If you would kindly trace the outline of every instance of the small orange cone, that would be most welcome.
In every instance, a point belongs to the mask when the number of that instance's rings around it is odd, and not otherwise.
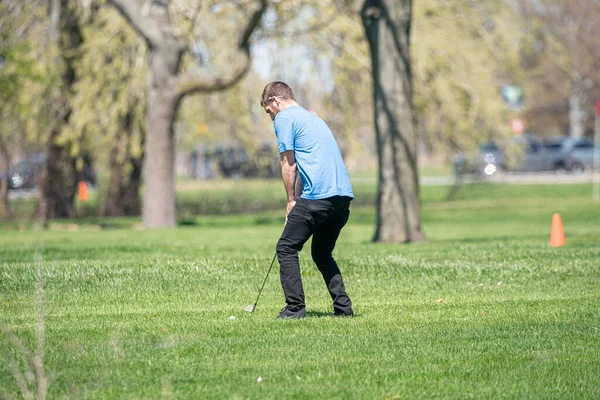
[[[563,226],[560,214],[557,213],[553,214],[551,231],[550,244],[553,247],[560,247],[565,245],[566,241],[564,233]]]
[[[79,184],[78,189],[78,193],[79,199],[83,202],[87,201],[88,199],[88,190],[87,185],[85,181],[80,181]]]

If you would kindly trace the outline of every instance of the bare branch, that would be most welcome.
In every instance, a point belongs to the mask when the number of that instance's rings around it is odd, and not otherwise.
[[[0,331],[2,331],[12,345],[24,359],[24,374],[20,369],[15,359],[11,355],[8,359],[7,362],[11,370],[11,372],[24,397],[33,399],[34,397],[29,388],[29,384],[34,384],[33,380],[35,376],[31,368],[33,358],[33,354],[25,347],[21,341],[4,323],[0,321]]]
[[[249,41],[250,37],[259,24],[266,9],[268,5],[268,0],[260,0],[260,9],[256,10],[249,20],[247,25],[242,34],[239,44],[239,48],[249,54]]]
[[[46,375],[43,360],[40,356],[36,355],[33,359],[32,362],[35,368],[37,377],[36,383],[37,389],[37,399],[41,400],[46,398],[48,390],[48,379]]]
[[[351,41],[345,41],[333,34],[329,34],[327,40],[331,43],[345,49],[348,55],[349,55],[364,68],[368,70],[371,68],[371,63],[370,59],[363,54]]]
[[[32,393],[27,384],[25,378],[19,368],[17,363],[14,358],[10,357],[8,364],[15,380],[22,394],[25,399],[34,399],[33,393]]]
[[[200,13],[202,6],[202,0],[196,0],[198,1],[191,20],[190,26],[188,30],[188,36],[192,35],[196,25],[198,17]]]
[[[36,248],[35,256],[36,272],[36,280],[34,302],[34,306],[36,317],[36,332],[37,346],[36,353],[31,360],[37,375],[37,396],[38,400],[45,399],[48,391],[48,379],[46,375],[43,361],[45,350],[45,321],[43,307],[44,283],[45,281],[42,269],[43,264],[42,253],[39,248]]]
[[[110,3],[120,12],[123,17],[129,21],[132,26],[142,35],[148,44],[152,47],[159,43],[161,40],[162,35],[156,24],[147,16],[143,15],[141,6],[134,0],[109,0]]]
[[[182,98],[187,95],[200,92],[204,93],[217,91],[226,89],[234,85],[242,79],[249,70],[251,65],[249,55],[244,55],[245,61],[242,66],[230,73],[223,76],[216,77],[216,76],[199,77],[190,73],[179,78],[176,87],[178,97]]]
[[[239,49],[244,55],[244,60],[241,66],[238,67],[228,74],[218,77],[214,76],[202,77],[189,73],[179,78],[176,84],[177,97],[181,98],[192,93],[217,91],[226,89],[234,85],[242,79],[249,70],[251,65],[250,60],[250,46],[249,41],[252,34],[259,24],[268,5],[268,0],[260,0],[260,7],[251,16],[240,38],[239,45]]]
[[[323,22],[311,25],[306,28],[286,31],[285,27],[277,26],[273,29],[268,32],[268,36],[280,36],[288,38],[293,38],[321,31],[327,28],[342,15],[339,13],[335,13],[325,18],[323,18]]]

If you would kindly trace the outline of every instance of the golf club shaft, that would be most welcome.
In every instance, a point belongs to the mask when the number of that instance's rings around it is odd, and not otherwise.
[[[268,277],[274,263],[277,254],[275,253],[271,263],[264,280],[260,290],[258,294],[257,298],[252,311],[255,309],[261,294]]]

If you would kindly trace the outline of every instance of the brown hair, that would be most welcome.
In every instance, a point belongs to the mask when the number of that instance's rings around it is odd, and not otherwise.
[[[290,87],[286,83],[278,81],[274,81],[266,85],[263,91],[261,98],[261,106],[267,105],[272,98],[277,97],[282,99],[291,100],[295,100],[294,95]]]

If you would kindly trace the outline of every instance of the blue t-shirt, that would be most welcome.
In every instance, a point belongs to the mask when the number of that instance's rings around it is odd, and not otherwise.
[[[335,138],[327,125],[321,118],[299,106],[293,106],[279,112],[274,119],[274,127],[278,142],[278,149],[280,153],[293,150],[296,160],[297,170],[302,180],[303,186],[302,198],[314,200],[327,198],[335,196],[343,196],[354,197],[351,183]]]

